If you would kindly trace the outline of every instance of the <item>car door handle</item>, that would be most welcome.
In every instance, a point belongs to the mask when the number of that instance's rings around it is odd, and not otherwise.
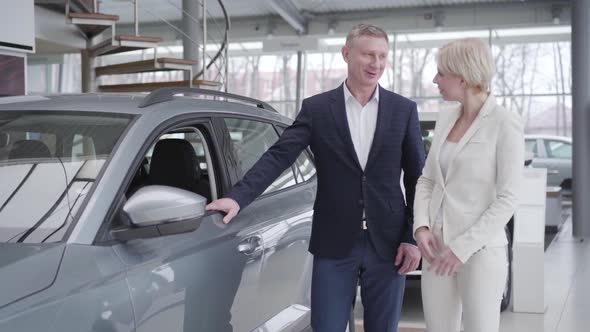
[[[248,255],[255,253],[258,249],[260,249],[262,241],[261,237],[257,235],[246,238],[239,243],[237,248],[239,252]]]
[[[559,170],[553,169],[549,170],[548,170],[547,174],[550,175],[557,175],[559,174]]]

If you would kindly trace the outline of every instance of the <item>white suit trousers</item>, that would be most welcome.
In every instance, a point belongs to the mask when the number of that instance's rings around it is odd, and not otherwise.
[[[461,328],[461,319],[463,319],[464,332],[499,332],[499,327],[501,302],[508,271],[508,267],[506,247],[486,247],[477,252],[462,266],[454,276],[437,276],[434,270],[428,271],[428,263],[423,260],[422,267],[421,287],[424,313],[428,332],[459,332]],[[439,223],[433,227],[433,232],[437,240],[439,248],[443,247],[441,227]]]

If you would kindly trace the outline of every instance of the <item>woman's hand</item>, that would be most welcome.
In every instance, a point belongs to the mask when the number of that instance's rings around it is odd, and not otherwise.
[[[463,264],[456,255],[452,252],[450,248],[445,247],[434,259],[428,268],[429,271],[435,269],[436,275],[441,276],[447,275],[450,276],[454,275]]]
[[[438,249],[435,237],[428,227],[422,226],[417,229],[414,235],[419,249],[422,255],[426,261],[430,264],[433,262],[438,252]]]

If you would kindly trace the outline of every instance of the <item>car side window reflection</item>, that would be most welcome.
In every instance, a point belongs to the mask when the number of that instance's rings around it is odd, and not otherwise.
[[[310,157],[309,152],[305,151],[297,158],[296,163],[296,169],[295,169],[297,181],[300,183],[307,181],[313,177],[316,173],[315,165]],[[278,125],[276,128],[279,134],[282,134],[285,128]]]
[[[252,120],[242,119],[226,118],[224,120],[230,135],[234,155],[237,161],[238,172],[243,176],[270,147],[277,141],[279,137],[273,126],[270,124]],[[268,193],[290,187],[297,183],[291,166],[283,172],[267,189],[264,193]]]
[[[297,158],[296,163],[298,178],[298,180],[307,181],[313,177],[316,173],[315,167],[313,163],[305,151]]]
[[[564,159],[572,159],[572,145],[566,142],[554,140],[546,140],[545,143],[546,148],[549,158]]]

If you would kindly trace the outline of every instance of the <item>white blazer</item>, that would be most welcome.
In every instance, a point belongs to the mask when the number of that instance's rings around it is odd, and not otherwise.
[[[438,212],[442,207],[443,221],[443,241],[464,264],[476,251],[486,246],[504,246],[507,242],[504,227],[515,211],[517,194],[523,171],[524,161],[524,136],[521,118],[516,112],[508,111],[496,103],[494,96],[490,95],[485,102],[475,120],[458,143],[451,156],[446,177],[443,178],[439,157],[442,143],[447,137],[460,114],[460,106],[440,114],[436,126],[433,141],[422,174],[417,183],[414,206],[414,232],[421,226],[432,227]]]

